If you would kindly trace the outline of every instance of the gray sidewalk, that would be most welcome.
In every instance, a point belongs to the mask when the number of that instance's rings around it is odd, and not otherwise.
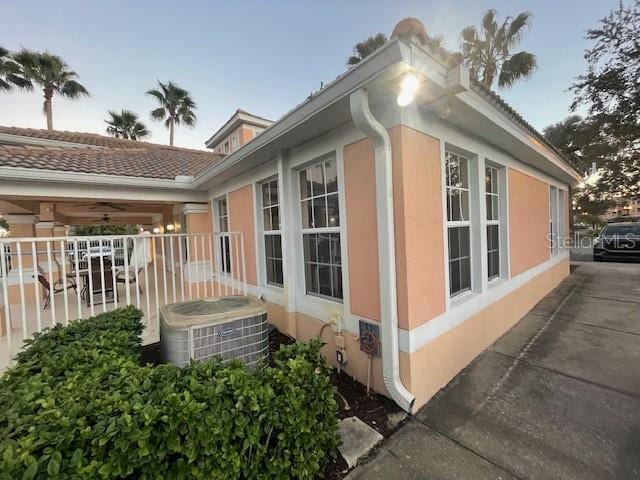
[[[373,459],[350,474],[349,479],[579,479],[640,479],[640,265],[585,263],[546,297],[513,328],[482,354],[377,451]]]

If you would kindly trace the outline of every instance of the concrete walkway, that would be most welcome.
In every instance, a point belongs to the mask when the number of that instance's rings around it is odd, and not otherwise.
[[[640,265],[584,263],[513,328],[462,372],[379,450],[371,461],[355,470],[348,479],[454,479],[458,480],[501,479],[640,479]]]

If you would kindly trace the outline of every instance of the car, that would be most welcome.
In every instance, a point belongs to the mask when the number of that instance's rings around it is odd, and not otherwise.
[[[606,225],[595,240],[593,246],[593,260],[598,261],[617,260],[640,261],[640,222],[635,222],[631,223],[612,223]]]

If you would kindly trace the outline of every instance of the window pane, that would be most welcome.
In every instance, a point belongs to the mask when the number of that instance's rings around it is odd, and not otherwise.
[[[309,173],[307,174],[310,176],[312,185],[312,192],[313,196],[321,195],[325,194],[325,190],[323,168],[323,164],[321,163],[312,166],[307,169]]]
[[[492,208],[491,209],[492,213],[492,217],[488,217],[489,220],[499,220],[499,197],[496,195],[492,195],[490,196]]]
[[[271,229],[274,230],[278,230],[280,229],[279,208],[278,206],[273,206],[275,207],[271,207]]]
[[[226,217],[222,217],[220,220],[220,231],[223,232],[228,232],[229,228],[228,227],[228,218]]]
[[[469,210],[469,192],[462,190],[460,193],[460,210],[461,220],[467,221],[470,219]]]
[[[301,202],[302,218],[302,224],[303,228],[313,228],[313,223],[312,200],[306,200]]]
[[[460,182],[459,180],[460,176],[459,168],[459,164],[456,156],[447,153],[447,186],[459,186]]]
[[[338,191],[336,161],[333,160],[325,162],[326,186],[327,193],[336,192]]]
[[[335,233],[330,235],[331,243],[331,263],[335,265],[341,265],[341,250],[340,235]]]
[[[313,228],[321,228],[327,226],[326,209],[327,209],[326,202],[326,197],[323,196],[312,199],[313,203],[314,221]]]
[[[462,258],[470,256],[470,234],[469,227],[460,227],[456,230],[458,230],[460,238],[460,257]]]
[[[300,189],[301,199],[308,198],[311,196],[311,180],[307,178],[307,170],[300,170]]]
[[[318,268],[319,288],[319,292],[321,295],[332,296],[331,273],[331,268],[328,266],[319,266]]]
[[[306,234],[303,236],[304,250],[304,258],[305,262],[318,262],[317,251],[317,244],[316,246],[317,238],[317,234]]]
[[[266,206],[270,205],[269,198],[269,184],[267,183],[263,183],[262,186],[262,203],[263,207]]]
[[[220,199],[218,203],[219,215],[222,216],[226,216],[227,214],[227,204],[226,199]]]
[[[449,228],[448,234],[449,238],[449,254],[450,262],[449,266],[450,282],[450,292],[452,296],[462,291],[469,289],[471,285],[470,260],[470,232],[469,227],[457,227],[453,228]]]
[[[460,260],[460,272],[461,270],[460,279],[460,290],[462,291],[469,290],[471,287],[470,261],[469,258]]]
[[[342,278],[342,271],[341,267],[332,267],[333,292],[333,297],[343,299]]]
[[[273,257],[280,259],[282,259],[282,255],[281,236],[279,235],[274,235],[272,236],[271,236],[273,240]]]
[[[282,260],[274,260],[274,267],[276,275],[275,278],[275,282],[273,282],[277,285],[284,285],[284,278],[282,272]]]
[[[448,230],[449,244],[449,257],[451,260],[456,259],[460,257],[460,246],[458,228],[451,228]]]
[[[330,240],[330,235],[324,234],[319,234],[318,237],[318,262],[327,264],[331,263]]]
[[[459,177],[460,184],[462,188],[469,188],[468,162],[467,158],[459,157],[459,173],[460,179]]]
[[[319,293],[317,264],[313,263],[305,264],[305,273],[306,293]]]
[[[265,238],[265,256],[268,258],[272,258],[275,256],[274,253],[273,240],[274,236],[272,235],[267,235],[263,238]]]
[[[497,250],[492,252],[488,252],[488,278],[491,279],[498,277],[500,272],[499,269],[499,253]]]
[[[488,250],[499,250],[499,225],[488,225],[487,228],[487,246]]]
[[[462,220],[462,217],[460,203],[460,196],[459,191],[454,189],[450,189],[447,196],[448,202],[448,208],[450,212],[449,221],[457,221]]]
[[[451,261],[449,265],[450,292],[452,296],[460,291],[460,272],[459,261]]]
[[[271,223],[270,208],[267,208],[263,210],[263,219],[264,227],[263,227],[265,231],[273,230]]]
[[[489,221],[494,219],[493,211],[492,196],[490,195],[486,195],[486,217]]]
[[[340,225],[339,208],[338,201],[338,197],[337,193],[332,195],[328,195],[327,199],[328,225],[330,227],[335,227]]]
[[[277,180],[273,180],[269,183],[269,187],[270,199],[271,205],[275,205],[279,203],[278,200],[278,185]]]

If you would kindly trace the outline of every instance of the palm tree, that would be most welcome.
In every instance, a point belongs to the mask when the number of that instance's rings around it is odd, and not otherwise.
[[[370,36],[364,40],[356,44],[353,50],[354,55],[349,57],[347,61],[347,65],[355,65],[357,64],[372,53],[387,43],[387,37],[383,33],[379,33],[374,36]]]
[[[7,49],[0,47],[0,91],[9,91],[15,86],[27,89],[31,88],[31,83],[22,76],[22,71],[19,64],[12,60],[10,53]]]
[[[35,84],[42,87],[44,95],[44,110],[46,117],[48,130],[53,130],[52,107],[52,98],[55,93],[72,100],[89,95],[85,87],[75,80],[78,76],[59,56],[44,52],[37,52],[24,49],[13,56],[14,61],[20,65],[24,77],[31,85]]]
[[[158,81],[159,89],[150,89],[147,94],[157,99],[160,106],[151,112],[151,118],[154,120],[165,120],[165,126],[169,128],[170,136],[170,145],[173,146],[174,142],[174,129],[175,125],[185,124],[190,127],[194,126],[196,122],[196,116],[194,112],[196,105],[191,98],[189,92],[179,87],[171,81],[164,83]]]
[[[525,51],[512,54],[512,50],[517,47],[528,27],[530,27],[533,15],[529,12],[520,13],[516,18],[507,17],[500,26],[496,20],[497,13],[495,9],[490,9],[483,15],[481,23],[482,38],[478,32],[475,26],[467,26],[461,33],[461,46],[463,58],[473,76],[488,88],[492,86],[497,75],[498,86],[502,88],[511,86],[518,80],[530,77],[537,66],[535,55]]]
[[[149,135],[149,132],[144,124],[138,120],[138,116],[133,112],[123,109],[120,113],[113,111],[108,111],[110,118],[104,121],[108,124],[107,130],[106,128],[107,133],[117,138],[122,138],[134,140],[139,140]]]

